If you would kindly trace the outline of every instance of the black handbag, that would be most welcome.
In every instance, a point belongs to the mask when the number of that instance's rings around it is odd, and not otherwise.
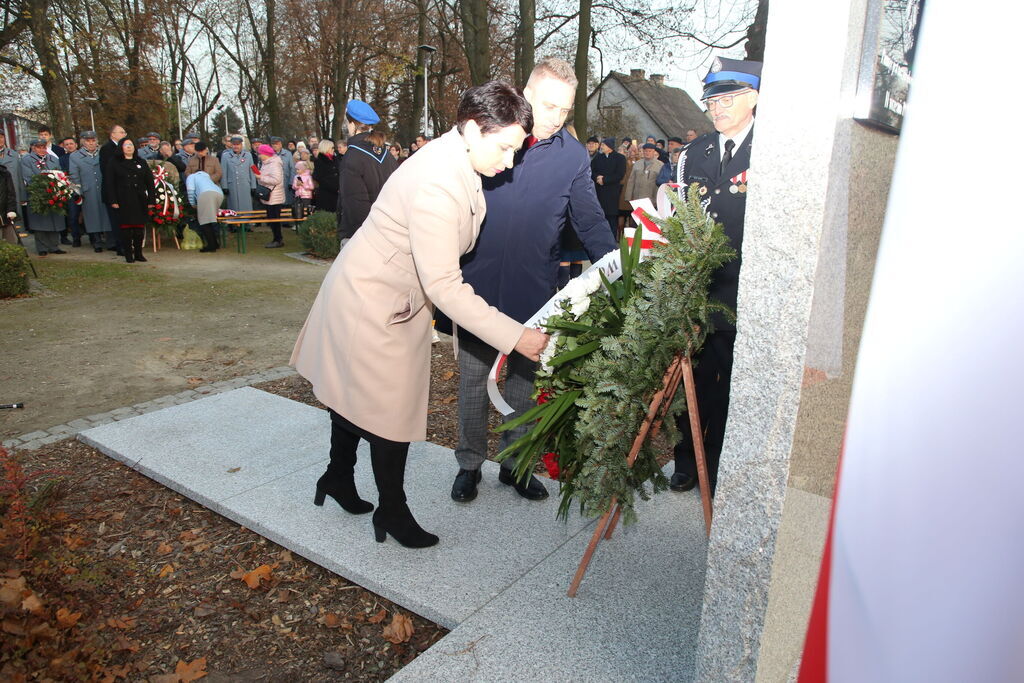
[[[269,200],[271,193],[271,188],[258,184],[256,187],[256,194],[259,199],[265,201]]]

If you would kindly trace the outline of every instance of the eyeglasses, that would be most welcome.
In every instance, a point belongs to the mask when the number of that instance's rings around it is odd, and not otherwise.
[[[703,100],[703,102],[708,110],[710,110],[713,104],[721,108],[729,108],[733,105],[735,97],[748,93],[751,89],[746,89],[741,91]]]

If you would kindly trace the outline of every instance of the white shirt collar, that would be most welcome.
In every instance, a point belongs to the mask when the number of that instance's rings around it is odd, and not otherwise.
[[[726,138],[723,134],[719,133],[718,148],[719,146],[719,158],[723,158],[725,149],[724,145],[726,140],[731,139],[734,141],[735,145],[733,149],[733,153],[734,155],[744,142],[751,131],[754,123],[754,118],[752,117],[745,128],[731,138]]]

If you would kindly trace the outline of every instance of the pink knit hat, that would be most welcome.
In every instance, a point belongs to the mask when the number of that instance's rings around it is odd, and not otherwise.
[[[275,152],[271,146],[266,144],[261,144],[258,148],[257,152],[261,155],[266,155],[271,156],[275,155]]]

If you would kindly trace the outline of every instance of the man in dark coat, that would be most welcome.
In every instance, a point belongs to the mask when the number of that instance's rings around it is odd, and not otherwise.
[[[754,115],[760,84],[761,62],[717,58],[704,81],[703,101],[711,115],[717,132],[699,137],[688,145],[679,160],[677,176],[682,187],[698,182],[698,191],[708,202],[707,209],[711,218],[721,223],[738,257],[715,272],[709,296],[735,310],[742,253],[743,232]],[[720,315],[712,319],[714,330],[695,359],[694,376],[711,490],[714,494],[728,411],[731,374],[736,327]],[[675,446],[675,471],[669,486],[676,491],[690,490],[696,483],[697,473],[688,416],[683,414],[677,422],[683,439]]]
[[[591,160],[591,174],[595,185],[596,193],[613,238],[617,238],[618,232],[618,225],[619,203],[622,187],[622,183],[626,172],[626,160],[623,155],[615,151],[615,138],[606,138],[601,143],[598,154]]]
[[[116,123],[110,130],[108,141],[100,147],[99,154],[101,173],[105,174],[110,161],[119,153],[119,143],[127,134],[124,128]],[[123,255],[123,236],[118,228],[119,222],[116,210],[110,207],[111,201],[108,195],[106,184],[104,183],[102,194],[108,217],[109,222],[112,228],[108,235],[111,241],[107,243],[106,248],[116,250],[117,255]]]
[[[491,178],[482,178],[487,212],[475,249],[462,258],[462,279],[493,307],[523,323],[553,295],[557,285],[561,230],[568,218],[593,262],[617,247],[608,230],[590,178],[590,164],[586,149],[562,127],[574,102],[576,79],[572,66],[560,59],[546,58],[537,63],[523,92],[533,108],[534,128],[516,157],[515,166]],[[481,466],[487,451],[487,376],[498,352],[459,328],[459,441],[455,454],[460,467],[450,497],[459,502],[468,502],[476,498]],[[515,352],[508,357],[505,398],[517,412],[505,419],[511,419],[531,407],[536,364]],[[547,490],[532,475],[526,482],[516,482],[512,474],[514,457],[503,461],[499,480],[529,500],[547,498]],[[525,433],[526,427],[502,433],[500,450]],[[450,324],[439,316],[438,327],[450,329]]]

